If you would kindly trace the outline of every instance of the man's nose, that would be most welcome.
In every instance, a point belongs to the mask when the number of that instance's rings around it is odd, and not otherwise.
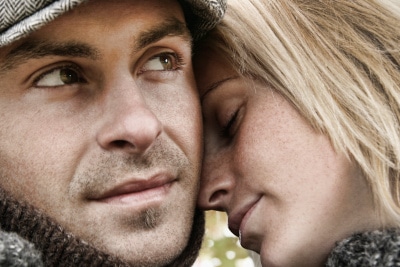
[[[198,206],[203,209],[210,210],[227,211],[229,207],[229,203],[234,192],[235,180],[230,168],[230,157],[226,153],[210,154],[206,150],[203,163],[201,179],[201,186],[198,198]]]
[[[156,115],[146,103],[137,85],[133,82],[126,82],[122,87],[120,82],[116,88],[111,88],[110,93],[103,109],[104,117],[104,122],[97,136],[97,140],[100,146],[106,150],[120,150],[129,153],[143,153],[151,147],[162,131],[162,124]]]

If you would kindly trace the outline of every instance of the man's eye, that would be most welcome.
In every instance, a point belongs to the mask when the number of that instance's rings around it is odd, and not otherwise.
[[[62,68],[57,68],[50,71],[42,75],[36,80],[35,85],[39,87],[55,87],[60,86],[69,85],[82,82],[84,80],[83,79],[80,74],[75,68],[71,67],[60,67]]]
[[[180,64],[179,60],[177,55],[173,53],[163,53],[152,58],[145,63],[142,69],[142,71],[169,71],[178,69]]]

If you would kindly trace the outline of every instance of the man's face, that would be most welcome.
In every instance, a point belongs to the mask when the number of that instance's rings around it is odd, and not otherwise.
[[[0,185],[17,198],[28,202],[48,214],[68,230],[99,248],[142,266],[155,266],[169,261],[183,250],[190,234],[197,190],[201,150],[201,117],[192,72],[190,36],[185,26],[184,16],[178,3],[173,0],[102,1],[89,1],[22,40],[0,50]]]

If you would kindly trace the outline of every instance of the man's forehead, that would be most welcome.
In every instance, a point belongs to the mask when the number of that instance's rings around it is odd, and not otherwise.
[[[76,8],[82,3],[96,1],[98,0],[2,0],[0,4],[0,47],[10,44],[36,30],[52,21],[59,16]],[[177,0],[182,6],[185,12],[185,16],[190,22],[190,29],[195,39],[199,38],[216,25],[223,17],[226,7],[226,0]],[[117,3],[117,0],[105,0],[108,2]],[[130,0],[140,2],[142,0]]]

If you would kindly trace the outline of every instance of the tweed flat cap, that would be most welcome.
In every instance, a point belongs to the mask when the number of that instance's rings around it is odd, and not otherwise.
[[[11,43],[27,35],[31,32],[50,22],[58,16],[72,9],[81,3],[89,0],[0,0],[0,47]],[[178,0],[183,7],[188,24],[195,40],[199,38],[216,25],[222,18],[226,9],[226,0]]]

